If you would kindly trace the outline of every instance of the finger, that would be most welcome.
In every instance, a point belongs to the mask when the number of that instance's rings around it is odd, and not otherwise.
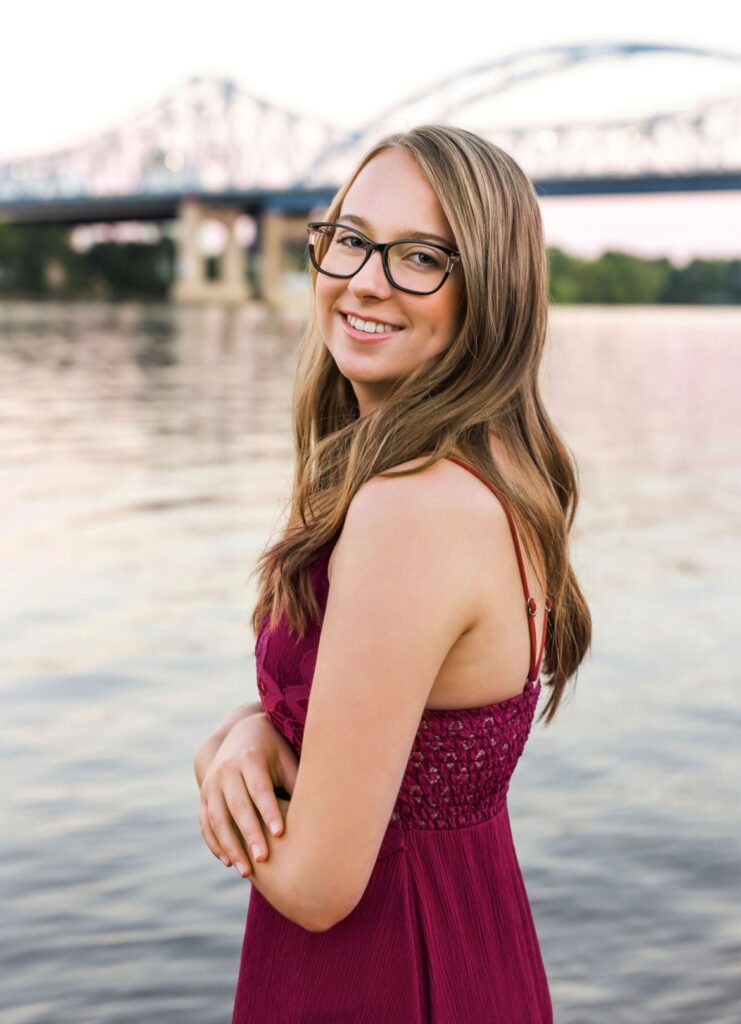
[[[207,845],[213,854],[227,866],[232,866],[231,862],[220,846],[214,834],[208,821],[207,811],[205,803],[201,802],[199,813],[199,821],[201,828],[201,833]]]
[[[223,793],[217,789],[208,796],[208,820],[218,843],[242,877],[246,877],[251,871],[251,863],[237,831],[236,826],[226,805]]]
[[[269,850],[253,800],[252,786],[248,784],[245,774],[237,771],[224,776],[223,791],[227,807],[254,861],[258,862],[267,859]],[[255,788],[259,791],[264,784],[260,781]],[[270,784],[272,793],[272,782]]]
[[[282,812],[274,790],[274,784],[265,759],[246,750],[241,757],[241,773],[251,805],[246,808],[244,822],[239,813],[241,809],[238,792],[236,806],[229,801],[229,807],[243,835],[247,835],[245,828],[249,829],[252,825],[253,807],[274,837],[282,833],[284,826]],[[258,823],[260,831],[256,838],[259,842],[263,841],[262,823]]]

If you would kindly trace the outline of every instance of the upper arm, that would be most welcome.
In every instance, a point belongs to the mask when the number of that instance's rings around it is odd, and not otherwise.
[[[355,907],[366,887],[395,803],[420,719],[441,665],[456,639],[470,627],[475,612],[458,561],[465,543],[464,511],[437,474],[424,473],[404,478],[375,478],[362,486],[351,503],[335,552],[331,585],[324,616],[303,737],[301,757],[286,824],[295,842],[297,881],[307,920],[338,921]]]

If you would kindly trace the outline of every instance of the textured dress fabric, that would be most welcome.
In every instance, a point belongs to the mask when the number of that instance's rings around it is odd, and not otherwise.
[[[553,1024],[551,1001],[535,925],[511,833],[507,797],[510,779],[528,738],[541,688],[535,629],[535,602],[529,592],[516,528],[502,496],[471,466],[452,458],[480,478],[500,500],[507,515],[518,558],[531,637],[531,667],[521,692],[500,702],[462,709],[424,709],[400,789],[368,885],[359,903],[349,915],[325,932],[310,932],[279,913],[253,885],[251,889],[231,1024],[542,1024]],[[255,649],[260,699],[271,722],[300,755],[323,614],[300,638],[283,619],[272,632],[262,622]],[[327,605],[329,544],[312,566],[312,581],[323,611]],[[551,600],[546,597],[542,644]]]

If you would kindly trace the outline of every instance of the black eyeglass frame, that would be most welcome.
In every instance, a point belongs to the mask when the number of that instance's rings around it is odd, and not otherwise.
[[[335,274],[323,269],[317,261],[314,249],[314,244],[309,237],[308,245],[311,262],[317,271],[328,276],[345,279],[355,276],[366,264],[375,251],[380,251],[382,264],[386,278],[393,287],[404,292],[417,295],[432,295],[442,287],[455,265],[460,262],[460,252],[434,242],[416,238],[403,238],[384,243],[375,243],[355,227],[339,222],[310,222],[307,226],[307,235],[323,227],[343,228],[360,237],[365,244],[365,255],[360,265],[350,274]],[[446,254],[448,262],[441,281],[434,289],[424,292],[406,288],[395,282],[391,275],[388,264],[388,249],[397,243],[415,243],[435,248]]]

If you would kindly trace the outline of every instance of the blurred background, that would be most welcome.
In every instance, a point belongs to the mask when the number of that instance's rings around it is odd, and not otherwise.
[[[530,176],[540,197],[550,255],[552,312],[542,383],[547,405],[579,464],[581,497],[573,538],[573,561],[594,616],[594,641],[573,693],[550,728],[536,723],[510,789],[509,807],[559,1024],[737,1024],[741,1017],[741,837],[737,826],[741,689],[736,657],[740,598],[741,440],[738,411],[741,328],[741,44],[725,2],[690,9],[626,2],[608,13],[587,3],[537,4],[523,17],[461,0],[453,8],[405,7],[383,0],[353,12],[329,0],[283,12],[214,0],[201,8],[134,2],[104,22],[98,4],[74,2],[5,10],[0,145],[0,467],[2,483],[2,654],[0,1016],[4,1024],[219,1024],[230,1019],[250,884],[216,860],[201,841],[192,761],[197,745],[233,705],[257,699],[251,628],[254,561],[279,523],[291,478],[290,400],[296,352],[308,309],[305,232],[366,148],[382,134],[432,120],[469,126],[511,152]]]

